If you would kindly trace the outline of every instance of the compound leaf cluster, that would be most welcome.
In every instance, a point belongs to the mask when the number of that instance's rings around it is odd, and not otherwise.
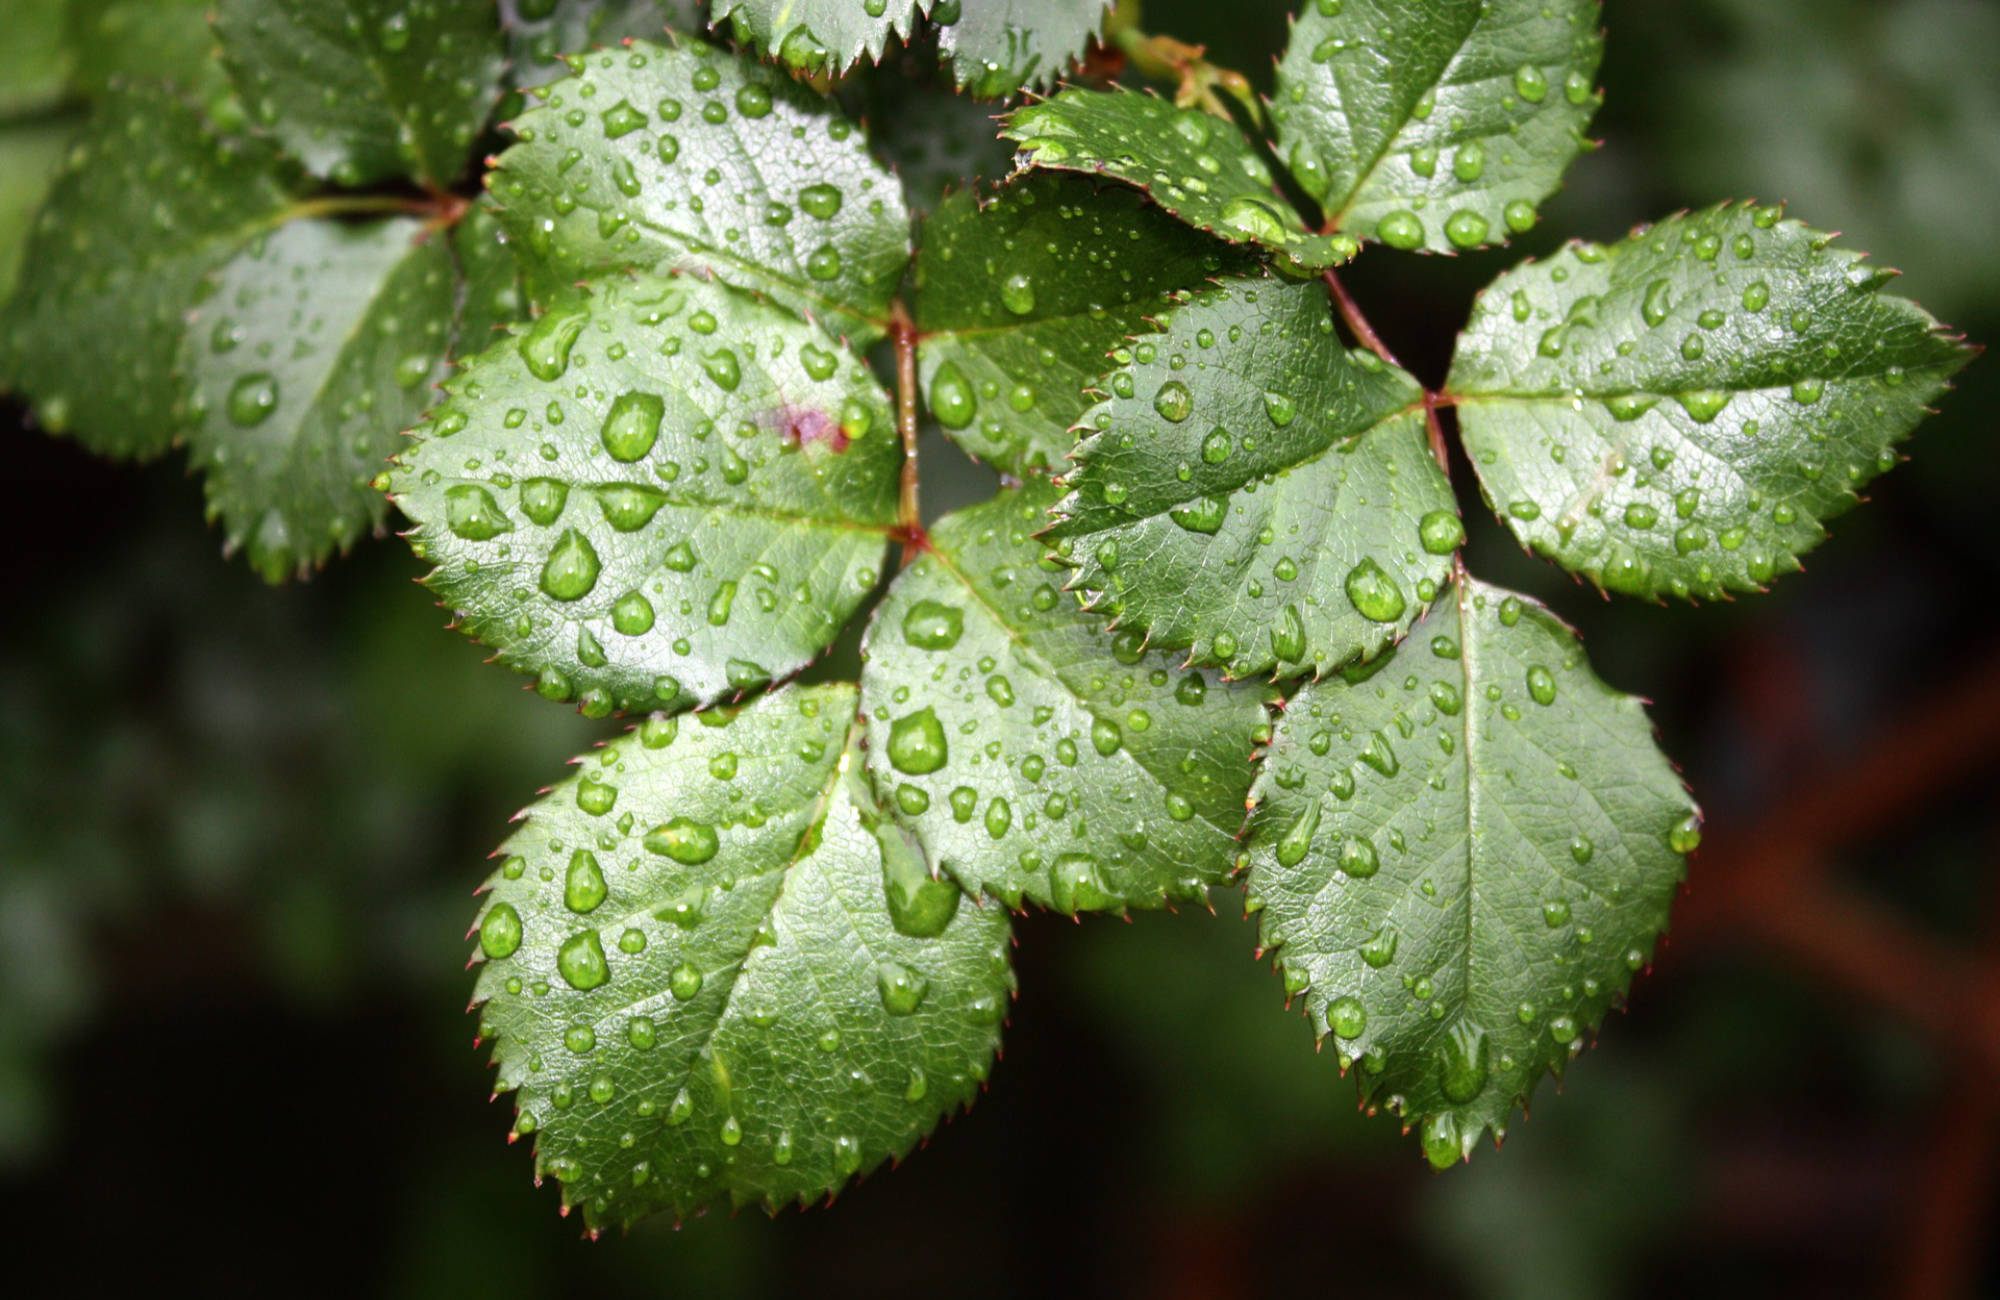
[[[1636,700],[1604,685],[1550,611],[1472,576],[1447,464],[1455,430],[1488,500],[1524,545],[1612,592],[1705,599],[1758,590],[1818,540],[1972,354],[1858,257],[1771,207],[1726,204],[1520,265],[1479,295],[1444,387],[1431,392],[1382,349],[1337,277],[1369,245],[1447,253],[1523,234],[1586,142],[1602,40],[1591,0],[1308,0],[1279,63],[1275,98],[1096,0],[220,0],[32,0],[0,58],[0,174],[0,260],[0,376],[50,429],[117,458],[187,445],[228,543],[272,578],[313,565],[398,510],[454,622],[550,698],[636,721],[522,814],[476,918],[477,1010],[516,1123],[593,1229],[661,1211],[812,1201],[910,1150],[986,1081],[1011,993],[1008,908],[1117,913],[1191,903],[1241,881],[1284,981],[1370,1105],[1398,1114],[1438,1166],[1460,1160],[1566,1065],[1651,958],[1701,819]],[[998,497],[926,524],[915,451],[924,420],[1007,476]],[[865,614],[857,681],[796,683]],[[994,127],[957,92],[1004,99],[1016,174],[991,176]],[[1104,75],[1125,58],[1179,76],[1173,101]],[[95,104],[66,149],[68,96]]]

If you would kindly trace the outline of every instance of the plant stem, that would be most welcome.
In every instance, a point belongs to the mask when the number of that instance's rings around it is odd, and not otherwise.
[[[467,205],[464,200],[451,196],[457,204],[456,211],[447,211],[445,205],[438,200],[412,197],[377,195],[327,195],[299,201],[283,213],[286,220],[349,215],[377,215],[400,214],[444,216],[454,221]]]
[[[1343,320],[1358,342],[1384,361],[1401,369],[1401,364],[1373,329],[1358,305],[1345,289],[1332,269],[1323,272],[1323,278],[1334,298]]]
[[[928,545],[921,519],[919,495],[917,384],[917,332],[903,303],[899,299],[892,303],[890,329],[895,353],[897,384],[897,425],[903,448],[898,514],[898,539],[902,546],[901,564],[906,565]]]
[[[1438,415],[1440,401],[1437,394],[1426,390],[1423,397],[1427,436],[1433,456],[1449,483],[1451,470],[1447,445]]]

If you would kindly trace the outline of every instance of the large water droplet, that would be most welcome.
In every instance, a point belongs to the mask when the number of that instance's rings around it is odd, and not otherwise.
[[[511,530],[514,525],[497,501],[484,487],[474,484],[460,484],[447,489],[445,495],[447,525],[453,534],[466,540],[483,541]]]
[[[895,720],[892,724],[887,745],[888,757],[897,770],[914,775],[934,773],[945,766],[948,758],[948,748],[944,729],[932,708],[927,707]]]
[[[954,362],[947,361],[939,367],[932,379],[929,390],[929,397],[931,408],[940,425],[952,430],[963,429],[971,423],[976,413],[977,402],[972,388]]]
[[[963,613],[960,608],[927,599],[912,602],[902,621],[902,633],[907,644],[925,650],[947,650],[956,644],[962,633]]]
[[[1177,423],[1187,419],[1192,410],[1192,395],[1186,386],[1177,380],[1168,380],[1157,390],[1153,404],[1156,411],[1168,421]]]
[[[575,934],[564,941],[559,950],[557,959],[558,973],[571,987],[580,991],[587,991],[607,983],[610,978],[608,963],[598,935],[593,929]]]
[[[539,584],[543,592],[553,599],[564,601],[574,601],[589,593],[595,586],[601,567],[597,554],[588,539],[577,529],[567,529],[552,547],[541,572]]]
[[[1438,1059],[1440,1088],[1447,1099],[1456,1104],[1470,1103],[1483,1092],[1489,1077],[1487,1040],[1484,1032],[1472,1026],[1460,1024],[1448,1035],[1440,1049]]]
[[[1338,1038],[1350,1040],[1358,1037],[1365,1031],[1368,1017],[1364,1006],[1358,998],[1351,996],[1342,996],[1329,1003],[1326,1013],[1328,1026]]]
[[[1356,610],[1372,621],[1389,624],[1397,621],[1406,609],[1406,598],[1397,583],[1371,558],[1364,558],[1351,569],[1345,580],[1345,592]]]
[[[588,913],[603,903],[608,893],[607,885],[596,856],[591,851],[579,849],[572,854],[566,875],[564,900],[567,907],[577,913]]]
[[[890,1015],[905,1016],[914,1013],[922,1002],[928,990],[929,982],[925,976],[903,963],[885,960],[877,965],[878,992],[884,1008]]]
[[[711,825],[681,815],[650,831],[644,836],[643,845],[650,852],[662,855],[685,865],[697,865],[711,860],[719,850],[719,836]]]
[[[232,386],[226,400],[226,411],[231,422],[240,427],[253,427],[268,419],[275,409],[279,399],[279,382],[267,372],[255,372],[241,376]]]
[[[1035,288],[1032,279],[1024,273],[1015,273],[1007,278],[1001,286],[1000,295],[1003,307],[1013,315],[1024,316],[1033,311],[1036,304]]]
[[[640,392],[627,392],[616,398],[602,425],[601,438],[604,446],[614,460],[627,463],[637,461],[649,453],[655,444],[664,415],[664,401],[660,395]]]
[[[492,904],[481,923],[479,934],[481,950],[488,959],[497,959],[508,957],[520,947],[523,933],[522,922],[516,909],[509,903],[503,901]]]
[[[555,310],[545,315],[520,337],[518,346],[521,355],[532,375],[544,381],[556,381],[567,371],[573,347],[586,321],[584,308],[576,307],[566,310]]]

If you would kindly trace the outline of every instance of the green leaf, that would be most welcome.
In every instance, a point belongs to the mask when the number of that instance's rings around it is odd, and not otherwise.
[[[53,432],[72,433],[94,453],[120,457],[148,457],[167,449],[178,431],[175,361],[186,311],[195,303],[202,280],[249,240],[281,223],[291,211],[268,147],[221,136],[189,104],[164,91],[137,87],[108,94],[71,152],[40,214],[0,336],[0,373],[31,399],[40,421]]]
[[[517,1092],[516,1133],[536,1134],[536,1170],[554,1173],[593,1229],[667,1209],[679,1215],[714,1204],[810,1202],[884,1161],[903,1157],[946,1115],[971,1102],[990,1068],[1012,984],[1005,913],[969,902],[949,883],[932,880],[916,848],[881,819],[849,738],[856,692],[851,685],[783,689],[733,713],[655,719],[579,762],[584,770],[533,805],[508,843],[479,921],[481,1037],[494,1037],[499,1089]]]
[[[536,91],[546,99],[516,123],[520,143],[503,153],[489,181],[505,220],[524,248],[556,269],[578,275],[622,265],[703,271],[824,319],[833,330],[870,342],[885,330],[888,305],[909,257],[909,222],[894,178],[869,156],[862,132],[821,97],[797,86],[777,70],[695,43],[663,47],[634,41],[628,50],[575,60],[579,74]]]
[[[916,29],[922,15],[929,12],[936,0],[715,0],[713,22],[720,28],[726,21],[737,40],[751,42],[787,66],[801,72],[842,74],[859,61],[880,59],[892,38],[906,40]]]
[[[528,321],[530,294],[516,246],[488,200],[474,203],[453,231],[453,254],[464,286],[453,348],[454,357],[473,356],[499,341],[499,332],[508,326]]]
[[[69,0],[69,34],[76,53],[75,81],[78,89],[92,96],[101,95],[120,80],[167,80],[210,109],[212,116],[221,102],[232,103],[227,77],[216,55],[216,40],[207,18],[213,0]],[[238,107],[223,125],[241,126],[241,111]]]
[[[470,147],[498,96],[502,57],[493,4],[441,2],[415,5],[406,0],[217,0],[213,21],[229,72],[255,119],[312,172],[348,186],[404,175],[441,187],[464,172]]]
[[[502,0],[501,13],[510,60],[509,85],[522,90],[545,84],[570,73],[563,56],[602,47],[615,47],[628,38],[658,41],[669,27],[689,32],[703,25],[700,0]]]
[[[1823,522],[1855,503],[1855,490],[1897,462],[1893,449],[1973,352],[1914,304],[1881,291],[1890,276],[1772,207],[1724,206],[1668,219],[1611,247],[1584,244],[1508,273],[1483,293],[1457,350],[1449,381],[1468,450],[1487,495],[1523,544],[1605,588],[1638,595],[1720,598],[1725,592],[1758,590],[1824,537]]]
[[[941,0],[930,13],[940,29],[939,40],[959,85],[975,96],[1001,99],[1025,87],[1043,87],[1061,79],[1098,31],[1111,0],[971,0],[970,4]]]
[[[1068,913],[1197,901],[1232,870],[1253,748],[1266,724],[1264,689],[1178,669],[1170,656],[1145,651],[1137,634],[1116,636],[1057,589],[1060,573],[1034,538],[1057,491],[1033,481],[939,522],[927,551],[901,573],[875,615],[864,648],[862,699],[871,765],[895,816],[968,892],[989,892],[1016,908],[1026,899]]]
[[[1400,637],[1449,575],[1448,555],[1462,539],[1448,483],[1428,451],[1421,388],[1412,377],[1363,351],[1346,351],[1334,334],[1331,303],[1322,285],[1267,279],[1235,279],[1189,296],[1122,354],[1104,385],[1111,395],[1082,418],[1087,430],[1048,537],[1076,571],[1070,585],[1084,592],[1087,605],[1147,633],[1151,645],[1192,650],[1193,661],[1224,666],[1231,676],[1322,674],[1358,657],[1370,657]]]
[[[271,582],[322,561],[380,522],[385,502],[368,483],[402,444],[402,432],[430,405],[450,338],[455,289],[452,261],[443,237],[431,237],[416,218],[393,218],[361,225],[326,219],[292,221],[246,249],[215,274],[209,295],[193,317],[180,350],[180,370],[189,383],[191,461],[205,471],[209,512],[223,522],[227,550],[245,549],[252,565]]]
[[[1601,98],[1593,84],[1602,49],[1597,0],[1323,0],[1305,5],[1281,62],[1270,110],[1283,154],[1302,189],[1322,205],[1333,226],[1397,247],[1449,251],[1500,242],[1535,225],[1537,205],[1555,191],[1568,164],[1590,145],[1583,133]]]
[[[1126,90],[1103,92],[1069,88],[1048,99],[1019,109],[1007,120],[1002,133],[1017,144],[1035,167],[1105,174],[1144,189],[1156,203],[1185,222],[1230,241],[1267,247],[1299,268],[1314,269],[1335,266],[1353,257],[1360,245],[1351,234],[1324,236],[1309,232],[1289,203],[1276,192],[1270,170],[1247,138],[1230,122],[1192,108],[1179,108],[1152,95]]]
[[[67,37],[66,16],[69,0],[7,0],[5,39],[0,41],[0,119],[36,113],[59,103],[68,90],[76,55]]]
[[[706,703],[732,697],[794,672],[826,646],[876,583],[896,509],[900,452],[887,398],[865,366],[817,328],[776,307],[699,278],[615,277],[464,363],[390,478],[392,500],[415,522],[412,549],[438,566],[426,581],[505,665],[539,676],[538,689],[552,699],[578,698],[586,713]]]
[[[1698,832],[1698,814],[1654,739],[1639,700],[1612,691],[1592,674],[1574,633],[1538,604],[1467,578],[1446,595],[1377,669],[1307,685],[1287,705],[1256,782],[1249,833],[1249,908],[1261,912],[1261,944],[1275,950],[1289,995],[1301,993],[1317,1035],[1333,1034],[1342,1071],[1357,1063],[1364,1104],[1383,1104],[1420,1129],[1425,1153],[1439,1167],[1467,1156],[1486,1128],[1501,1136],[1515,1105],[1524,1106],[1545,1070],[1559,1073],[1647,963]]]
[[[12,291],[37,211],[56,178],[58,167],[77,125],[72,118],[56,118],[0,128],[0,302]]]
[[[1075,440],[1072,430],[1089,404],[1084,391],[1103,371],[1111,349],[1145,326],[1147,316],[1167,306],[1166,293],[1199,284],[1217,272],[1246,270],[1246,257],[1175,222],[1126,186],[1099,186],[1078,176],[1028,172],[984,200],[973,190],[950,197],[924,226],[910,307],[920,333],[919,358],[923,387],[933,415],[961,447],[1012,474],[1061,464]]]

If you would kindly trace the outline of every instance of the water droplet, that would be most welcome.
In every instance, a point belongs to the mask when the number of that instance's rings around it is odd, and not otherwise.
[[[593,929],[572,935],[564,941],[559,950],[557,960],[558,973],[575,990],[588,991],[607,983],[610,978],[608,963],[598,935]]]
[[[1379,871],[1379,856],[1371,840],[1364,836],[1353,836],[1343,840],[1340,855],[1340,869],[1350,877],[1361,879],[1371,877]]]
[[[1368,1017],[1365,1008],[1359,999],[1350,995],[1335,999],[1329,1003],[1326,1013],[1328,1026],[1337,1037],[1347,1040],[1357,1038],[1365,1031]]]
[[[939,367],[932,379],[929,390],[929,397],[931,408],[940,425],[950,430],[960,430],[970,425],[976,413],[977,402],[972,388],[954,362],[947,361]]]
[[[260,371],[240,376],[232,386],[226,399],[226,409],[229,420],[238,427],[253,427],[268,419],[275,409],[279,399],[279,386],[277,380],[267,372]]]
[[[1284,245],[1290,238],[1284,223],[1272,206],[1261,199],[1245,195],[1232,198],[1224,204],[1219,215],[1220,224],[1251,240],[1273,245]]]
[[[1373,559],[1364,558],[1351,569],[1345,580],[1346,594],[1356,610],[1372,621],[1389,624],[1397,621],[1406,609],[1406,598],[1396,583]]]
[[[603,423],[600,436],[604,447],[614,460],[627,463],[636,461],[647,455],[655,444],[664,414],[664,401],[660,395],[640,392],[626,392],[615,399]]]
[[[1461,1024],[1445,1037],[1438,1056],[1440,1089],[1449,1101],[1463,1105],[1476,1099],[1485,1089],[1489,1078],[1487,1039],[1484,1032],[1471,1026]]]
[[[567,499],[568,485],[558,480],[538,478],[525,481],[520,489],[520,502],[524,513],[536,524],[546,526],[553,523],[562,513]]]
[[[564,531],[552,548],[541,572],[539,583],[541,590],[554,600],[574,601],[589,593],[595,586],[600,570],[599,559],[589,540],[579,531],[573,528]]]
[[[1304,860],[1310,849],[1313,838],[1317,832],[1321,814],[1319,802],[1314,801],[1280,841],[1275,851],[1276,859],[1280,865],[1288,867],[1296,866]]]
[[[1456,247],[1464,249],[1476,248],[1485,242],[1490,227],[1486,216],[1469,209],[1462,209],[1453,213],[1446,222],[1445,231],[1448,240]]]
[[[902,621],[902,634],[908,645],[927,650],[947,650],[956,644],[962,634],[963,614],[960,608],[923,598],[911,604]]]
[[[645,114],[625,100],[621,100],[601,114],[602,132],[607,139],[616,139],[646,126],[649,120]]]
[[[520,354],[531,373],[537,378],[546,382],[559,379],[566,373],[574,345],[586,322],[585,312],[581,307],[552,311],[545,315],[520,337],[518,346]]]
[[[1426,513],[1419,521],[1420,542],[1427,553],[1446,556],[1456,549],[1466,540],[1462,522],[1456,512],[1448,510],[1437,510]]]
[[[511,956],[521,945],[523,932],[521,919],[516,909],[509,903],[503,901],[492,904],[481,922],[479,936],[481,950],[487,958],[496,960]]]
[[[614,629],[623,635],[634,636],[642,635],[653,627],[655,620],[655,609],[642,592],[632,591],[619,598],[612,608],[612,621]]]
[[[1156,411],[1166,420],[1176,423],[1186,420],[1192,411],[1192,397],[1188,387],[1176,380],[1168,380],[1158,389],[1153,404]]]
[[[1523,64],[1514,74],[1514,85],[1516,93],[1524,100],[1530,103],[1540,103],[1545,99],[1548,89],[1548,81],[1546,73],[1538,66]]]
[[[816,183],[801,190],[799,194],[799,206],[809,214],[822,220],[829,220],[839,212],[843,202],[843,192],[832,184]]]
[[[719,836],[712,826],[683,816],[674,818],[644,835],[643,845],[650,852],[662,855],[685,865],[697,865],[711,860],[719,850]]]
[[[1204,462],[1210,464],[1219,464],[1228,459],[1232,450],[1232,440],[1227,431],[1218,428],[1211,431],[1203,440],[1201,452]]]
[[[741,382],[741,366],[736,353],[731,349],[724,347],[711,350],[701,357],[702,368],[712,381],[725,392],[734,392]]]
[[[669,975],[669,991],[676,1000],[686,1001],[695,997],[703,986],[704,980],[702,972],[690,962],[682,961],[673,968]]]
[[[1706,424],[1713,421],[1729,404],[1732,394],[1723,390],[1693,390],[1679,395],[1679,403],[1694,422]]]
[[[929,982],[926,977],[903,963],[883,960],[877,967],[877,987],[884,1009],[892,1016],[905,1016],[915,1013],[928,991]]]
[[[1303,662],[1307,651],[1306,636],[1298,606],[1294,604],[1287,604],[1276,623],[1268,630],[1274,656],[1282,661],[1294,663]]]
[[[1530,695],[1537,704],[1545,706],[1552,704],[1557,694],[1557,686],[1551,671],[1544,666],[1536,665],[1528,669],[1526,675],[1527,688]]]
[[[1463,1157],[1457,1121],[1451,1114],[1437,1114],[1426,1118],[1421,1126],[1420,1139],[1426,1158],[1433,1168],[1439,1170],[1447,1169]]]
[[[1394,248],[1410,250],[1420,247],[1425,242],[1425,231],[1421,219],[1413,212],[1406,210],[1396,210],[1385,215],[1377,223],[1376,238],[1384,244]]]
[[[596,857],[591,851],[579,849],[572,854],[566,875],[564,901],[569,910],[582,914],[590,912],[603,903],[608,894],[607,884]]]
[[[460,484],[447,489],[445,495],[447,525],[453,534],[466,540],[483,541],[511,530],[514,525],[495,499],[484,487],[474,484]]]
[[[1031,278],[1023,273],[1015,273],[1007,278],[1001,286],[1000,295],[1002,304],[1007,311],[1018,316],[1024,316],[1033,311],[1036,303],[1035,289]]]
[[[1671,849],[1676,853],[1685,854],[1693,852],[1701,843],[1700,819],[1698,815],[1691,815],[1675,825],[1669,833],[1668,842]]]
[[[817,281],[832,281],[840,275],[842,268],[842,259],[839,251],[830,244],[823,244],[809,254],[805,265],[808,276]]]
[[[1186,505],[1170,508],[1169,515],[1173,522],[1188,531],[1211,536],[1219,532],[1228,515],[1228,503],[1221,497],[1199,497]]]
[[[897,770],[913,775],[922,775],[935,772],[945,766],[948,758],[948,748],[944,729],[932,708],[927,707],[892,722],[887,748],[889,760]]]

